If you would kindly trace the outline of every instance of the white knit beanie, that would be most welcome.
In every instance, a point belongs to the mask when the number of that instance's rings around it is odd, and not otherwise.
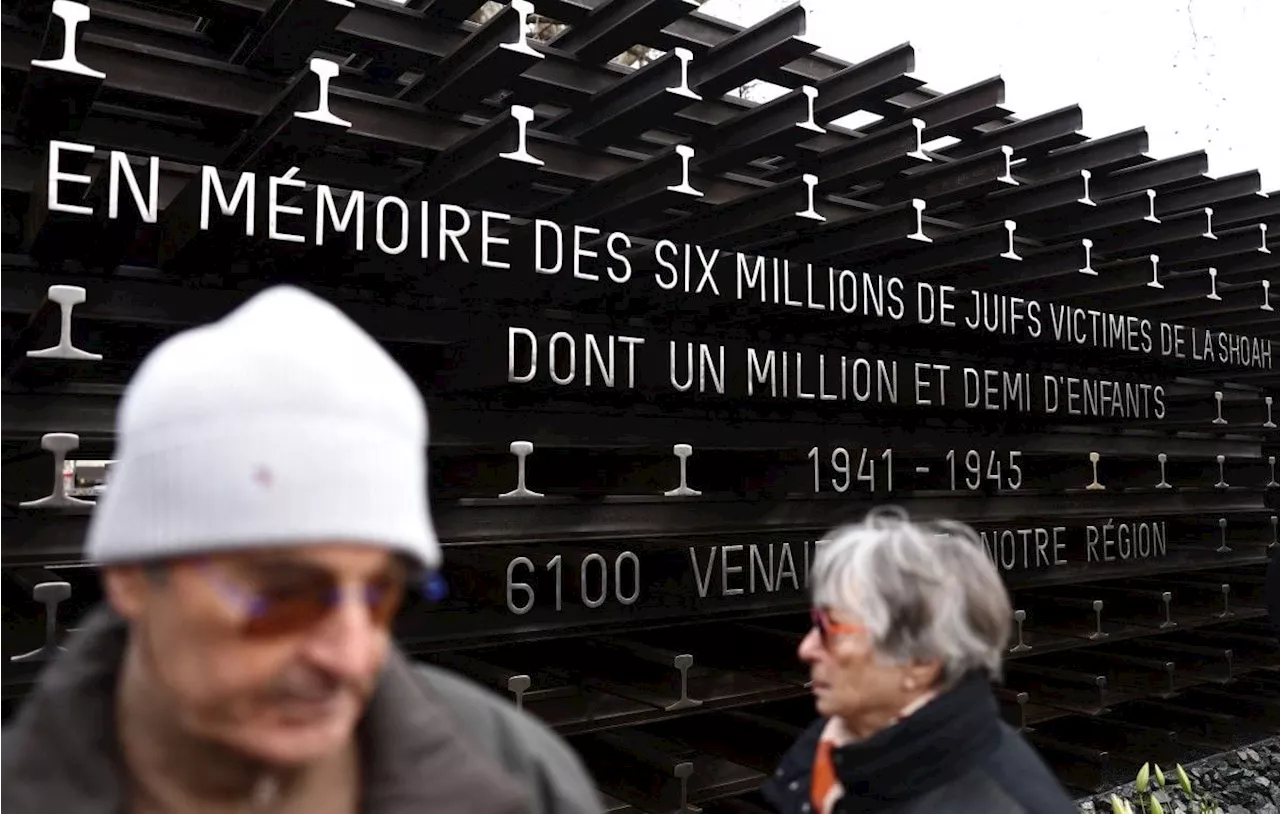
[[[370,544],[405,552],[430,569],[442,559],[428,508],[426,476],[427,419],[425,405],[414,383],[377,342],[332,305],[296,287],[280,286],[261,292],[221,320],[177,334],[163,342],[144,361],[127,388],[118,414],[116,460],[111,480],[92,515],[86,553],[96,563],[126,562],[221,551],[340,542]]]

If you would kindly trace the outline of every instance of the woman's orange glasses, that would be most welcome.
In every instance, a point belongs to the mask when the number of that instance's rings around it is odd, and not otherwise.
[[[829,646],[833,636],[866,632],[866,626],[834,622],[825,610],[817,608],[812,608],[810,613],[813,626],[818,630],[821,642],[824,648]]]

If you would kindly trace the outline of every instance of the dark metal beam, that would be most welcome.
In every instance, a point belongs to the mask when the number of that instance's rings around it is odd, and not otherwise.
[[[430,0],[423,12],[423,17],[432,18],[445,22],[459,23],[472,17],[480,8],[486,0]]]
[[[768,178],[779,181],[800,171],[811,172],[819,177],[818,189],[823,192],[834,192],[882,178],[891,177],[905,170],[916,168],[931,161],[921,148],[924,123],[918,119],[912,119],[899,125],[859,139],[844,146],[800,159],[796,167],[770,174]]]
[[[393,75],[434,62],[454,51],[469,34],[465,29],[444,29],[388,6],[361,4],[340,27],[334,42],[350,50],[373,55]],[[532,107],[549,103],[576,110],[584,108],[596,94],[612,89],[618,81],[636,72],[620,66],[584,64],[555,48],[541,47],[543,58],[526,71],[513,89],[518,101]],[[681,118],[656,118],[649,121],[681,133],[680,127],[687,122],[701,128],[714,125],[744,109],[748,105],[714,98],[709,98],[685,110]]]
[[[709,97],[718,96],[757,78],[766,67],[785,65],[817,50],[817,44],[800,39],[807,29],[807,14],[801,2],[795,2],[752,26],[725,40],[694,60],[691,85],[694,91]]]
[[[500,187],[520,187],[530,183],[543,162],[527,150],[527,123],[532,117],[532,110],[516,107],[507,115],[496,116],[487,123],[442,152],[415,178],[406,186],[406,195],[422,200],[469,201],[482,199]]]
[[[1241,258],[1219,258],[1214,261],[1224,278],[1233,279],[1241,277],[1252,279],[1263,277],[1272,277],[1280,275],[1280,247],[1274,247],[1268,246],[1272,249],[1269,253],[1251,252]],[[1280,297],[1280,290],[1276,293]]]
[[[700,12],[692,12],[675,21],[658,34],[650,45],[665,52],[682,46],[700,56],[740,33],[743,27]],[[392,28],[406,29],[414,27],[433,30],[448,35],[439,25],[440,21],[456,24],[475,14],[484,0],[412,0],[403,9],[392,6],[358,6],[356,15],[369,9],[394,21]],[[823,53],[812,52],[771,72],[784,80],[780,84],[789,88],[818,82],[850,66],[848,62]],[[200,14],[222,16],[233,14],[253,18],[264,12],[270,0],[174,0],[178,6],[189,7],[196,3]],[[570,26],[582,23],[599,4],[600,0],[539,0],[538,11]],[[907,93],[908,104],[918,104],[939,94],[924,87]]]
[[[744,27],[700,11],[690,14],[669,26],[663,32],[671,40],[655,43],[656,47],[665,48],[678,45],[693,49],[696,53],[713,48],[731,38]],[[829,54],[815,52],[807,56],[797,64],[786,66],[796,79],[794,84],[784,85],[788,87],[820,81],[850,66],[849,62],[834,57]]]
[[[638,209],[650,212],[660,211],[680,201],[696,199],[702,196],[700,180],[686,173],[688,147],[680,145],[644,161],[632,165],[625,170],[548,206],[539,213],[540,217],[565,221],[575,221],[589,218],[598,222],[603,216],[635,213]]]
[[[242,289],[230,290],[193,286],[182,282],[160,281],[156,269],[147,269],[149,278],[133,279],[118,277],[84,281],[89,296],[74,311],[77,324],[103,323],[124,326],[146,326],[174,332],[220,319],[270,283],[251,280]],[[384,304],[350,302],[333,291],[314,287],[318,294],[329,298],[349,316],[380,341],[415,344],[448,344],[465,335],[469,320],[465,315],[437,312],[431,325],[424,325],[421,309]],[[7,314],[33,314],[45,306],[48,275],[6,266],[3,273],[3,311]]]
[[[508,87],[514,79],[544,57],[526,41],[526,27],[534,6],[526,0],[512,0],[451,52],[439,64],[428,69],[426,75],[402,95],[403,100],[439,111],[458,112],[472,108],[497,91]]]
[[[14,13],[17,18],[27,24],[36,24],[45,19],[49,16],[52,0],[18,0],[14,4]]]
[[[651,42],[658,31],[699,7],[693,0],[607,0],[594,8],[586,18],[574,24],[550,42],[551,46],[562,50],[585,62],[605,62],[636,44]]]
[[[833,74],[814,85],[818,89],[816,120],[824,125],[834,120],[868,108],[869,103],[882,101],[922,85],[922,81],[906,75],[915,68],[915,53],[911,45],[904,43]]]
[[[857,193],[858,199],[876,205],[885,205],[915,198],[924,199],[931,208],[947,204],[974,200],[996,191],[1016,187],[1017,183],[1010,173],[1011,149],[1000,147],[993,150],[947,164],[933,164],[909,175],[887,182],[878,188]]]
[[[815,227],[822,221],[822,216],[816,212],[801,216],[809,207],[809,191],[806,179],[799,175],[730,203],[703,211],[677,220],[662,230],[662,236],[671,240],[710,244],[725,242],[731,243],[739,236],[750,235],[753,240],[766,239],[759,230],[771,228],[782,234],[791,232],[802,226]]]
[[[998,119],[1009,113],[999,106],[1004,103],[1005,91],[1003,78],[993,77],[912,107],[905,111],[904,116],[920,119],[925,122],[924,138],[926,142],[946,136],[954,136],[969,128]],[[869,134],[896,124],[897,119],[878,122],[864,129]]]
[[[64,176],[58,192],[59,204],[88,208],[83,212],[52,211],[47,183],[37,185],[30,200],[27,219],[28,253],[40,262],[54,264],[74,258],[90,269],[113,271],[132,244],[133,234],[143,221],[143,212],[129,196],[127,174],[131,172],[141,189],[144,202],[150,201],[150,185],[152,170],[156,170],[158,194],[158,164],[120,156],[97,161],[97,173],[89,173],[95,162],[93,156],[70,145],[57,145],[59,172],[82,176],[78,178]],[[110,188],[115,182],[121,185],[116,216],[110,217]],[[54,151],[52,144],[45,160],[47,178]]]
[[[668,50],[679,45],[688,48],[697,54],[726,40],[740,30],[739,26],[701,12],[695,12],[668,27],[664,32],[666,40],[654,43],[656,47]],[[849,67],[851,63],[825,53],[815,52],[806,55],[778,69],[765,71],[761,78],[787,88],[820,82]],[[905,112],[912,107],[926,103],[943,95],[938,91],[923,87],[901,92],[893,101],[880,106],[878,112],[885,112],[895,117],[912,114]],[[1012,123],[1012,116],[1000,118],[1001,123]],[[561,0],[553,0],[558,5],[571,5]]]
[[[1104,294],[1108,303],[1107,310],[1112,311],[1109,304],[1111,293],[1134,290],[1147,290],[1151,293],[1156,293],[1160,290],[1150,286],[1158,277],[1158,263],[1154,256],[1125,262],[1095,266],[1094,274],[1069,273],[1038,281],[1036,285],[1036,295],[1047,300],[1073,303],[1088,302],[1095,305]],[[1123,311],[1117,307],[1114,311]]]
[[[940,155],[954,159],[963,158],[1001,145],[1011,147],[1019,161],[1045,152],[1077,144],[1086,138],[1078,132],[1083,126],[1083,111],[1079,106],[1073,105],[1031,118],[969,135],[959,142],[936,152]]]
[[[284,86],[264,74],[239,70],[224,63],[168,52],[147,51],[117,40],[108,40],[89,34],[82,39],[81,59],[109,74],[104,87],[147,98],[157,97],[202,111],[257,117],[267,110]],[[332,38],[340,46],[375,54],[377,59],[398,58],[401,71],[446,57],[467,38],[465,32],[441,30],[392,8],[361,4],[345,18]],[[578,106],[632,72],[619,68],[578,64],[552,48],[543,52],[544,57],[519,77],[520,92],[536,104],[561,99]],[[676,129],[684,119],[704,129],[741,112],[748,105],[710,99],[685,109],[681,117],[655,120]],[[30,59],[38,57],[38,40],[24,32],[5,26],[2,54],[4,68],[28,71]],[[352,92],[342,88],[340,79],[334,95]],[[357,94],[373,101],[367,93]]]
[[[1039,184],[1021,186],[996,192],[962,207],[955,205],[943,209],[936,214],[953,217],[971,225],[1019,218],[1025,214],[1040,217],[1073,219],[1097,206],[1090,197],[1088,170]]]
[[[377,31],[370,31],[371,35],[380,36],[384,43],[394,46],[390,41],[394,38],[415,37],[417,33],[415,18],[375,6],[359,6],[343,24],[342,29],[375,27]],[[245,86],[229,92],[215,92],[210,95],[201,95],[206,99],[231,100],[244,101],[253,99],[253,93]],[[436,51],[443,52],[449,41],[437,31],[424,40],[417,38],[417,47],[430,47]],[[581,68],[567,75],[557,66],[556,79],[571,76],[581,76]],[[546,80],[538,85],[546,92],[549,87]],[[164,76],[173,76],[173,70],[165,70]],[[238,109],[247,110],[249,105],[239,105]],[[601,78],[613,72],[606,72]]]
[[[74,133],[81,127],[101,89],[106,74],[81,60],[83,49],[80,42],[80,27],[90,19],[90,8],[80,3],[70,3],[60,7],[62,15],[49,14],[36,58],[30,60],[28,77],[23,87],[13,132],[20,142],[35,146],[54,138]]]
[[[1161,218],[1158,224],[1137,224],[1135,228],[1099,237],[1096,242],[1097,252],[1116,258],[1127,257],[1161,251],[1164,246],[1200,240],[1214,240],[1212,211],[1207,208],[1166,218]]]
[[[1087,211],[1081,212],[1070,220],[1053,217],[1043,217],[1033,214],[1020,219],[1020,227],[1024,227],[1030,234],[1058,239],[1070,237],[1083,237],[1098,236],[1122,226],[1133,224],[1159,224],[1160,220],[1154,214],[1154,205],[1157,195],[1153,190],[1145,190],[1129,195],[1115,198],[1101,203]]]
[[[574,138],[586,144],[601,145],[630,139],[656,122],[663,122],[702,99],[688,88],[688,67],[693,55],[684,49],[677,49],[602,90],[591,98],[589,102],[567,112],[546,126],[545,130]]]
[[[70,309],[48,296],[33,310],[24,324],[0,341],[0,383],[10,388],[14,375],[28,358],[43,334],[49,333],[49,326],[55,324],[64,309]],[[74,292],[66,292],[73,295],[66,298],[69,305],[77,305],[76,300],[83,298],[74,296]],[[68,315],[68,329],[70,325],[70,315]],[[83,289],[79,289],[79,294],[83,295]]]
[[[147,97],[155,96],[205,106],[215,102],[219,111],[240,113],[247,119],[260,117],[279,97],[279,90],[265,79],[221,65],[199,64],[168,54],[152,55],[113,45],[91,44],[84,58],[102,66],[107,75],[106,86]],[[330,100],[334,113],[353,123],[346,140],[354,144],[365,143],[380,150],[395,149],[413,156],[442,150],[478,126],[473,120],[434,119],[430,127],[424,127],[423,112],[407,104],[331,87]],[[548,171],[587,181],[598,180],[632,167],[637,159],[613,153],[589,152],[547,134],[532,132],[530,138],[540,143],[532,150],[547,162]],[[35,42],[5,26],[2,54],[4,67],[27,69],[22,55],[34,53]],[[710,204],[733,199],[755,189],[742,181],[729,178],[708,179],[703,189]],[[173,156],[179,159],[190,160],[189,156]]]
[[[251,28],[229,61],[236,65],[244,65],[253,69],[288,76],[303,67],[318,47],[335,29],[355,7],[353,0],[274,0],[269,9]]]
[[[1256,222],[1271,221],[1280,223],[1280,191],[1269,193],[1257,192],[1215,205],[1215,221],[1222,228]]]
[[[231,207],[253,205],[255,235],[267,228],[267,185],[265,177],[255,181],[246,189],[246,200],[237,204],[236,195],[240,187],[239,173],[269,174],[299,171],[318,155],[324,146],[348,131],[350,123],[332,112],[328,78],[337,73],[338,66],[334,63],[313,59],[311,72],[298,74],[270,111],[249,128],[220,163],[217,173]],[[203,177],[191,178],[160,216],[159,264],[167,268],[193,257],[209,257],[231,249],[243,236],[244,222],[220,218],[207,230],[201,228],[205,200]]]
[[[813,106],[816,90],[811,87],[803,87],[760,105],[721,125],[695,144],[696,153],[692,163],[700,172],[719,173],[734,168],[754,159],[793,150],[797,143],[825,132],[813,119]]]
[[[1110,310],[1127,313],[1172,303],[1180,303],[1202,298],[1211,292],[1213,285],[1207,270],[1177,273],[1161,272],[1157,263],[1144,280],[1140,271],[1133,276],[1137,277],[1135,284],[1119,287],[1124,290],[1109,290],[1106,299]],[[1139,267],[1144,266],[1145,260],[1133,264]]]
[[[1157,203],[1157,214],[1161,216],[1203,207],[1212,207],[1216,210],[1217,204],[1261,191],[1261,177],[1257,171],[1239,173],[1197,185],[1162,193]]]
[[[1172,184],[1177,184],[1204,174],[1208,169],[1208,157],[1204,151],[1197,151],[1165,159],[1150,162],[1095,178],[1094,183],[1095,198],[1100,201],[1147,189],[1159,189]]]
[[[111,274],[116,271],[133,249],[137,232],[146,222],[139,207],[123,201],[115,218],[109,217],[110,191],[110,170],[105,177],[96,178],[86,194],[85,202],[96,212],[93,221],[95,229],[93,239],[73,247],[74,254],[86,268]],[[149,176],[149,167],[146,161],[131,158],[129,162],[134,174],[140,181],[140,186]]]
[[[328,79],[338,74],[339,68],[335,63],[313,59],[310,71],[297,74],[278,98],[273,108],[249,128],[219,163],[221,169],[270,173],[302,163],[349,129],[350,123],[332,113]]]
[[[272,83],[218,65],[196,64],[173,55],[150,55],[123,47],[94,45],[90,50],[93,61],[105,68],[111,78],[107,86],[144,96],[160,96],[166,99],[197,101],[206,106],[213,100],[223,109],[259,118],[279,96]],[[333,111],[354,124],[347,141],[361,143],[383,150],[390,147],[412,156],[444,149],[476,125],[455,120],[439,120],[431,128],[423,128],[421,112],[396,102],[332,87]],[[541,146],[539,153],[548,162],[550,172],[565,173],[568,177],[593,180],[623,171],[632,161],[616,155],[585,155],[580,149],[552,141]],[[0,28],[0,65],[26,68],[21,54],[34,51],[31,42],[19,36],[10,41],[11,29]],[[710,181],[706,190],[709,202],[731,200],[747,190],[739,181],[721,178]],[[188,161],[190,156],[165,156]]]
[[[1018,263],[984,269],[978,279],[970,281],[971,287],[980,290],[1004,291],[1015,295],[1028,290],[1029,285],[1048,278],[1069,277],[1074,280],[1079,273],[1088,276],[1096,273],[1092,266],[1092,241],[1084,238],[1022,253],[1023,259]],[[1041,296],[1041,292],[1036,288],[1036,297]],[[1017,226],[1022,231],[1022,223]],[[948,278],[938,278],[943,281]]]
[[[1164,264],[1171,268],[1179,269],[1202,264],[1209,264],[1220,258],[1258,253],[1270,256],[1270,251],[1266,244],[1266,227],[1263,223],[1224,231],[1216,232],[1216,240],[1191,240],[1167,246],[1161,247],[1160,253]]]
[[[802,238],[776,247],[776,254],[792,259],[807,261],[837,262],[849,258],[882,253],[895,248],[910,251],[923,251],[931,242],[922,229],[923,201],[912,200],[819,227]]]
[[[1144,128],[1138,128],[1109,136],[1087,140],[1077,145],[1054,150],[1042,157],[1032,159],[1017,167],[1018,175],[1033,180],[1046,180],[1087,170],[1097,174],[1101,174],[1132,165],[1146,153],[1149,143],[1149,136]]]
[[[397,44],[402,37],[411,37],[436,43],[435,50],[429,48],[430,56],[439,57],[448,52],[465,34],[447,31],[435,23],[442,18],[455,23],[463,19],[455,13],[440,17],[451,8],[472,7],[468,17],[481,6],[481,0],[413,0],[403,8],[386,5],[359,5],[351,17],[363,16],[367,12],[383,21],[381,29],[388,39],[359,49],[380,59],[389,51],[404,50]],[[699,56],[741,32],[742,26],[695,11],[678,20],[662,31],[651,45],[665,51],[683,46]],[[789,88],[817,83],[851,66],[849,62],[823,53],[811,52],[777,69],[767,70],[763,78]],[[175,0],[175,5],[199,16],[213,16],[223,19],[232,18],[246,26],[266,11],[270,0]],[[585,19],[599,2],[592,0],[585,6],[577,0],[541,0],[538,10],[571,26]],[[938,91],[923,87],[901,92],[889,107],[896,110],[924,103],[941,95]],[[548,83],[541,88],[542,98],[550,98],[555,88]],[[573,72],[580,84],[584,70]],[[428,10],[424,13],[415,11],[423,6]],[[1010,116],[1004,123],[1013,123]]]
[[[905,256],[884,257],[882,273],[888,273],[906,275],[933,276],[940,272],[952,272],[971,264],[997,264],[1003,261],[1017,262],[1021,260],[1014,247],[1016,224],[1011,220],[953,234],[940,239],[931,246],[915,250]]]
[[[1257,280],[1235,283],[1224,281],[1220,274],[1215,281],[1210,281],[1205,273],[1201,273],[1194,295],[1183,298],[1184,303],[1177,312],[1175,318],[1193,320],[1212,317],[1214,330],[1227,330],[1235,319],[1244,320],[1245,329],[1252,335],[1260,336],[1277,333],[1280,323],[1277,312],[1280,301],[1272,301],[1270,289],[1276,285],[1267,280]],[[1265,319],[1267,314],[1271,315],[1272,326],[1269,332]],[[1220,299],[1210,298],[1209,293],[1216,293]],[[1264,320],[1250,322],[1256,316]]]
[[[66,258],[72,236],[84,238],[88,225],[84,219],[75,214],[55,210],[49,196],[49,184],[36,182],[32,185],[24,220],[23,249],[40,263]],[[34,175],[47,180],[56,163],[60,171],[81,178],[71,179],[83,185],[89,181],[88,174],[93,158],[91,154],[52,144],[40,157]],[[80,192],[81,201],[72,201],[74,188],[69,184],[57,194],[59,204],[85,205],[83,200],[89,193],[83,188]]]
[[[192,59],[177,54],[149,53],[122,43],[106,43],[90,34],[82,38],[78,51],[81,60],[105,73],[104,88],[150,98],[187,104],[193,108],[240,115],[251,119],[268,110],[284,85],[263,75],[258,75],[220,63]],[[28,72],[31,60],[39,57],[39,41],[34,37],[11,26],[3,26],[1,58],[4,68]]]

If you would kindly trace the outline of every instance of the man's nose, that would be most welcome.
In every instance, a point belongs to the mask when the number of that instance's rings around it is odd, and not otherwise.
[[[356,678],[364,678],[376,669],[380,649],[378,645],[386,633],[373,619],[367,606],[356,592],[344,597],[313,633],[308,643],[307,653],[316,664],[336,674]]]
[[[810,629],[807,634],[803,637],[798,649],[798,655],[801,661],[812,664],[821,658],[823,651],[819,633],[816,629]]]

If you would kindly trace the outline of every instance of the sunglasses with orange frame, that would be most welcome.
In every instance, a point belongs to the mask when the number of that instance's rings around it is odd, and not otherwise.
[[[819,632],[820,640],[824,648],[829,648],[833,637],[843,635],[863,633],[868,629],[862,625],[835,622],[830,617],[829,613],[824,609],[812,608],[810,614],[813,627]]]

